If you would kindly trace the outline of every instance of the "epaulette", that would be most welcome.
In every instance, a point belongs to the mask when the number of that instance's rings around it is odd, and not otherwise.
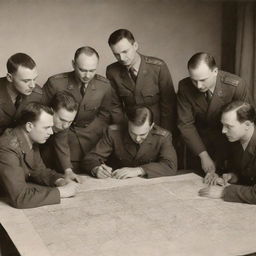
[[[37,84],[33,90],[33,92],[40,94],[43,94],[42,88],[38,85]]]
[[[67,73],[62,73],[51,76],[50,79],[58,79],[67,78],[69,73],[70,72],[65,72]]]
[[[149,64],[159,65],[160,66],[164,64],[164,62],[160,59],[153,57],[145,56],[145,62]]]
[[[98,74],[95,75],[95,79],[96,79],[103,82],[108,83],[109,83],[108,79]]]
[[[9,145],[13,148],[15,148],[15,149],[19,147],[19,143],[17,138],[15,137],[11,137],[13,138],[9,141]]]
[[[155,125],[152,132],[154,134],[166,137],[169,135],[169,131],[166,130],[156,125]]]
[[[112,124],[114,125],[109,125],[109,129],[113,131],[116,131],[120,129],[120,126],[116,124]]]
[[[239,78],[237,76],[230,74],[225,75],[222,79],[222,80],[225,84],[229,84],[233,86],[238,86],[240,81],[239,82]]]

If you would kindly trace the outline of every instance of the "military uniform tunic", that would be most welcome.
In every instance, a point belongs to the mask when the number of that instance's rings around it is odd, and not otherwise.
[[[17,117],[22,109],[30,102],[34,102],[43,103],[43,92],[40,86],[36,85],[31,94],[26,96],[27,95],[22,95],[22,100],[18,108],[19,109],[16,109],[7,90],[8,81],[6,77],[2,77],[1,79],[0,77],[0,134],[2,134],[6,128],[10,127],[14,127],[13,126]]]
[[[112,102],[113,106],[112,113],[113,123],[119,123],[124,120],[123,111],[126,111],[136,106],[147,106],[152,110],[155,123],[168,130],[173,132],[176,126],[176,97],[171,76],[167,66],[162,60],[153,57],[141,56],[141,62],[137,77],[136,84],[130,76],[126,67],[117,62],[112,64],[107,67],[106,75],[112,85],[113,91]]]
[[[66,153],[70,152],[71,161],[80,161],[83,156],[94,146],[102,135],[102,132],[109,122],[111,101],[111,88],[107,79],[101,76],[96,74],[94,78],[89,83],[84,96],[81,95],[79,85],[75,77],[74,71],[51,76],[47,81],[43,88],[44,92],[45,92],[46,102],[49,103],[55,94],[59,91],[66,91],[72,94],[79,104],[78,112],[72,125],[69,130],[68,137],[68,145],[63,142],[65,141],[59,141],[59,146],[55,147],[67,152],[63,154],[60,150],[59,153],[60,158],[59,160],[62,164],[63,169],[70,168],[71,164],[66,161]]]
[[[235,75],[219,70],[217,75],[216,86],[211,100],[208,106],[206,99],[205,94],[199,91],[192,83],[191,79],[188,77],[180,81],[177,95],[178,121],[178,127],[186,144],[196,156],[204,151],[208,151],[213,159],[223,158],[227,149],[227,139],[222,133],[222,126],[220,121],[221,117],[221,109],[227,104],[235,100],[249,101],[249,95],[244,80]]]
[[[235,173],[238,177],[238,185],[233,184],[229,186],[224,189],[224,200],[226,201],[247,203],[256,204],[256,130],[255,130],[246,149],[244,150],[240,142],[231,143],[231,154],[229,162],[230,163],[229,167],[229,171]]]
[[[96,146],[85,158],[82,162],[81,168],[89,174],[93,168],[100,165],[111,155],[112,159],[111,163],[113,163],[111,167],[114,169],[125,167],[142,167],[148,178],[152,178],[156,177],[174,175],[177,170],[177,160],[175,151],[172,144],[171,134],[166,130],[155,125],[141,145],[137,145],[130,137],[127,127],[111,125]]]
[[[31,149],[25,136],[24,131],[20,128],[15,128],[13,129],[7,129],[1,137],[0,140],[0,181],[7,193],[11,205],[17,208],[28,208],[60,203],[60,194],[58,189],[54,185],[55,181],[63,176],[50,169],[47,169],[43,163],[39,151],[37,144]]]

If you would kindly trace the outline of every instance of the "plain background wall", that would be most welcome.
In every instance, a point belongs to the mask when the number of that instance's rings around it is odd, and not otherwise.
[[[101,58],[98,74],[105,75],[106,66],[115,60],[107,44],[107,40],[111,32],[119,28],[126,28],[132,31],[139,44],[140,52],[147,55],[161,58],[166,61],[170,69],[176,89],[178,81],[187,75],[186,62],[197,51],[208,51],[216,57],[217,63],[220,63],[221,49],[221,21],[222,3],[213,1],[185,0],[83,0],[0,0],[0,75],[4,76],[6,72],[6,62],[9,56],[17,52],[24,52],[30,55],[36,61],[39,71],[38,83],[42,85],[50,75],[71,70],[71,61],[77,48],[84,45],[89,45],[98,50]]]

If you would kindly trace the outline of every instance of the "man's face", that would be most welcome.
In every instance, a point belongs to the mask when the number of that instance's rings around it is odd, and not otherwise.
[[[93,78],[95,76],[98,65],[98,59],[96,55],[96,54],[89,56],[83,53],[78,56],[78,58],[74,61],[73,62],[73,66],[75,73],[75,74],[80,82],[88,84]]]
[[[128,40],[125,37],[115,44],[110,46],[113,53],[119,63],[125,66],[131,66],[133,65],[135,61],[138,48],[138,46],[137,42],[134,42],[133,44]]]
[[[46,141],[53,133],[52,126],[53,128],[53,116],[49,114],[44,111],[42,111],[40,116],[38,120],[35,122],[31,123],[27,123],[27,127],[29,126],[29,128],[27,128],[28,132],[30,138],[32,142],[35,142],[41,144],[45,143]]]
[[[222,114],[221,120],[222,126],[223,124],[222,133],[226,135],[227,139],[231,142],[239,141],[240,140],[246,135],[247,131],[247,121],[240,123],[237,119],[237,115],[235,110],[233,110]]]
[[[19,66],[16,72],[12,74],[8,73],[7,76],[8,81],[12,83],[14,89],[19,93],[25,95],[30,95],[32,92],[34,88],[36,83],[36,79],[38,76],[37,68],[35,67],[32,69],[27,68],[22,66]]]
[[[200,92],[205,92],[209,89],[211,89],[215,88],[218,69],[216,68],[215,67],[212,71],[208,66],[208,65],[203,62],[201,62],[197,68],[193,69],[189,69],[189,74],[193,84]]]
[[[54,127],[57,128],[58,131],[61,131],[69,128],[73,121],[77,113],[77,111],[69,111],[64,108],[60,108],[58,111],[54,112],[53,119]]]
[[[150,125],[147,119],[146,122],[141,126],[137,126],[133,124],[133,123],[129,121],[128,126],[128,128],[129,134],[131,138],[134,142],[138,144],[142,144],[143,142],[147,137],[149,133],[153,126],[153,125],[154,124]]]

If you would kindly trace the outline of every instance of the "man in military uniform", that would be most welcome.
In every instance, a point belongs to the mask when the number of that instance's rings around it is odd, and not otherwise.
[[[156,124],[172,132],[175,130],[176,124],[176,97],[171,76],[167,66],[163,60],[157,58],[145,56],[138,53],[138,44],[135,40],[131,32],[125,29],[119,29],[111,34],[108,41],[110,48],[118,61],[112,64],[107,67],[106,75],[110,82],[114,90],[112,104],[113,102],[112,117],[114,123],[120,123],[124,118],[123,113],[128,111],[135,106],[147,106],[152,110]]]
[[[194,160],[192,164],[192,168],[199,170],[199,174],[208,173],[214,173],[216,169],[222,168],[226,158],[227,148],[227,141],[225,137],[221,132],[220,116],[222,107],[232,101],[237,100],[248,101],[249,97],[244,80],[237,76],[217,69],[215,60],[210,54],[201,52],[192,56],[188,62],[188,70],[190,76],[180,81],[177,95],[178,105],[178,125],[185,142],[188,147],[196,157],[195,160],[191,155],[189,158]],[[208,175],[206,175],[206,183]],[[200,171],[201,168],[204,172]]]
[[[214,184],[220,184],[217,186],[209,186],[200,190],[198,195],[213,198],[222,198],[226,201],[256,204],[256,171],[255,173],[256,165],[256,135],[255,124],[256,114],[253,106],[244,102],[235,101],[225,107],[223,111],[221,121],[223,125],[222,131],[231,143],[231,151],[228,168],[226,171],[230,171],[228,173],[224,173],[221,178],[219,177],[211,182]]]
[[[50,103],[54,95],[59,91],[66,91],[72,94],[79,104],[79,109],[74,121],[69,130],[69,137],[68,142],[70,150],[71,159],[74,170],[78,171],[81,158],[88,153],[91,148],[94,147],[102,135],[103,130],[106,128],[110,118],[111,96],[111,88],[107,79],[97,74],[96,73],[99,60],[99,56],[96,50],[88,46],[79,48],[76,52],[72,63],[73,65],[74,71],[55,75],[49,78],[43,88],[46,98],[46,102]],[[65,161],[61,164],[65,169],[70,167],[65,165]]]
[[[7,127],[13,126],[15,120],[22,109],[30,102],[42,102],[42,91],[41,87],[36,84],[36,79],[38,75],[36,64],[33,59],[29,56],[23,53],[16,53],[9,58],[7,62],[7,73],[6,77],[0,78],[0,134],[2,134]]]
[[[76,181],[80,183],[82,182],[81,178],[73,172],[72,167],[70,156],[70,151],[68,143],[68,134],[69,128],[75,118],[78,108],[78,104],[75,99],[73,95],[68,92],[64,91],[60,91],[55,94],[50,105],[53,110],[53,135],[48,139],[46,143],[40,145],[40,152],[45,165],[49,168],[57,170],[62,173],[63,173],[71,179]]]
[[[174,175],[177,169],[177,162],[176,153],[172,144],[171,134],[166,130],[158,126],[153,123],[153,116],[151,110],[146,107],[138,107],[127,113],[128,119],[128,124],[125,126],[111,125],[96,146],[86,157],[82,162],[81,166],[82,170],[98,178],[106,178],[110,177],[118,179],[122,179],[136,177],[141,177],[152,178],[156,177]],[[112,158],[112,167],[108,166],[104,163],[111,154]]]
[[[78,184],[68,179],[64,179],[65,177],[51,169],[47,169],[43,163],[38,148],[38,144],[44,143],[52,133],[53,119],[53,113],[50,108],[38,103],[29,103],[21,112],[17,121],[17,126],[13,129],[6,129],[0,140],[0,182],[6,191],[10,204],[17,208],[27,208],[36,207],[44,205],[60,203],[60,198],[75,196],[78,189]]]

